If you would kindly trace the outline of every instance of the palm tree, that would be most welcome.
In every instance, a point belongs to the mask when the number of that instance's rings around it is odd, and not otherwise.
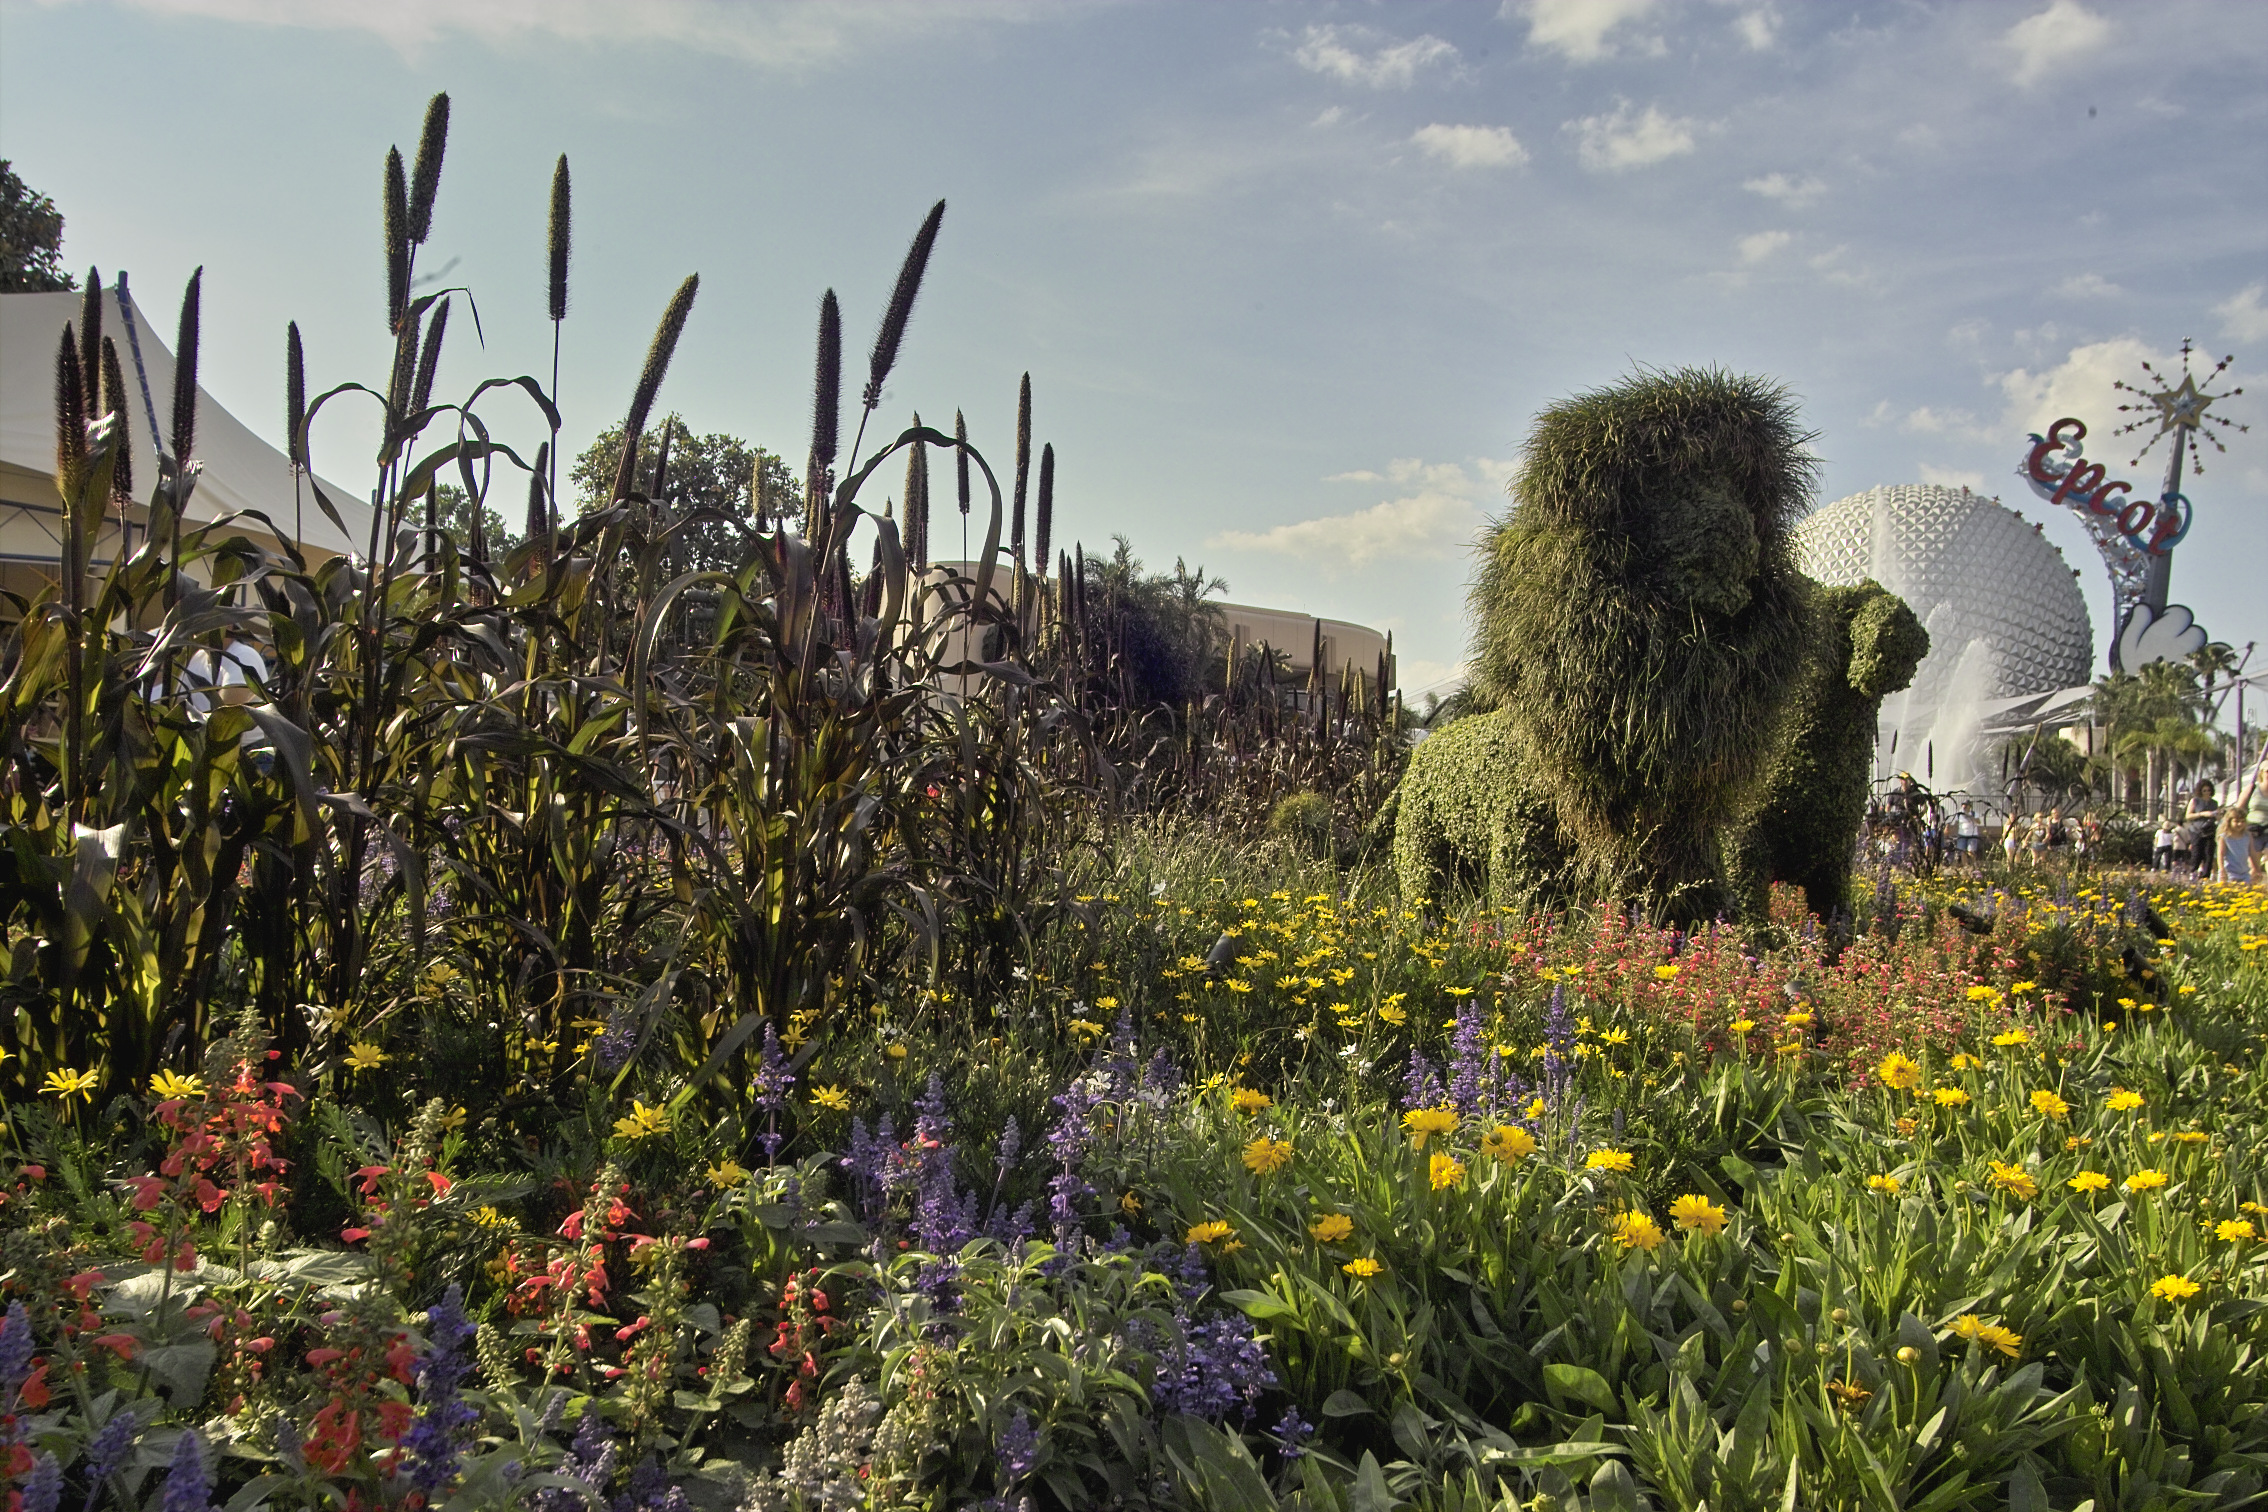
[[[2204,689],[2209,693],[2219,677],[2235,673],[2239,665],[2239,656],[2234,647],[2228,643],[2215,641],[2198,648],[2186,658],[2187,663],[2201,677]]]

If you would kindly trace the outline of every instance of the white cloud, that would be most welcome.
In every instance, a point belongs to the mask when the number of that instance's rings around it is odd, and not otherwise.
[[[1458,50],[1446,40],[1427,34],[1405,42],[1386,44],[1381,34],[1361,26],[1312,25],[1305,28],[1299,44],[1292,53],[1295,62],[1311,72],[1376,88],[1409,87],[1423,67],[1455,61]]]
[[[2057,296],[2068,299],[2086,299],[2114,297],[2124,292],[2119,286],[2092,272],[2086,272],[2066,279],[2053,290]]]
[[[756,7],[731,0],[642,0],[629,6],[608,0],[397,0],[363,4],[352,0],[128,0],[136,8],[150,12],[253,24],[369,33],[405,54],[415,54],[455,36],[494,44],[541,34],[580,44],[658,44],[683,47],[763,66],[791,69],[830,63],[858,52],[865,44],[905,39],[984,20],[1023,20],[1039,12],[1028,0],[881,0],[852,7],[813,0]]]
[[[2010,76],[2017,85],[2028,88],[2067,65],[2101,48],[2109,39],[2111,23],[2074,0],[2053,0],[2045,9],[2014,24],[2003,37],[2003,44],[2014,60]]]
[[[2264,307],[2263,296],[2268,293],[2268,285],[2254,283],[2214,308],[2212,312],[2222,318],[2221,333],[2236,340],[2253,341],[2268,339],[2268,307]]]
[[[1524,14],[1529,22],[1529,45],[1558,52],[1571,61],[1582,63],[1597,62],[1618,50],[1613,34],[1631,22],[1641,20],[1656,9],[1657,0],[1507,0],[1502,11],[1507,19]],[[1632,48],[1657,55],[1666,50],[1659,36],[1633,39]]]
[[[1786,245],[1791,239],[1791,234],[1783,230],[1768,230],[1740,238],[1737,244],[1741,263],[1751,265],[1761,262]]]
[[[1325,128],[1336,125],[1344,116],[1343,106],[1333,105],[1319,113],[1311,123],[1312,127]]]
[[[2002,430],[1965,410],[1920,406],[1910,411],[1899,420],[1899,429],[1911,434],[1943,435],[1983,443],[1989,443],[2003,436]]]
[[[1798,179],[1780,171],[1744,182],[1743,187],[1748,191],[1792,207],[1800,207],[1824,193],[1826,186],[1821,180],[1809,177]]]
[[[1980,471],[1944,468],[1925,462],[1917,465],[1921,480],[1926,484],[1957,488],[1965,488],[1974,493],[1984,493],[1984,477]]]
[[[2002,425],[2014,436],[2043,431],[2056,419],[2075,415],[2090,426],[2089,447],[2107,453],[2112,449],[2106,438],[2118,417],[2117,406],[2122,397],[2113,387],[2115,381],[2137,382],[2145,378],[2140,364],[2147,359],[2162,370],[2179,370],[2179,356],[2159,352],[2135,338],[2125,337],[2076,347],[2055,367],[2036,373],[2022,368],[2000,376],[1998,382],[2007,403]]]
[[[1429,155],[1459,168],[1520,166],[1529,160],[1529,153],[1506,127],[1430,124],[1413,133],[1411,141]]]
[[[1745,11],[1736,19],[1735,28],[1745,44],[1753,51],[1768,51],[1773,44],[1781,17],[1774,7],[1767,5],[1761,8]]]
[[[1878,291],[1882,281],[1872,270],[1861,267],[1854,267],[1848,262],[1849,250],[1848,246],[1839,246],[1809,258],[1809,265],[1825,281],[1831,284],[1872,292]]]
[[[1316,517],[1257,531],[1226,530],[1209,537],[1206,546],[1286,556],[1310,565],[1330,579],[1352,574],[1388,559],[1445,559],[1472,542],[1484,522],[1481,496],[1499,492],[1512,471],[1509,463],[1477,458],[1471,466],[1398,458],[1381,473],[1365,469],[1333,475],[1326,482],[1385,483],[1400,492],[1365,509]]]
[[[1635,116],[1628,101],[1623,101],[1611,115],[1594,116],[1567,123],[1565,129],[1578,133],[1580,162],[1593,171],[1620,171],[1649,165],[1693,151],[1694,139],[1691,120],[1666,116],[1652,104]]]

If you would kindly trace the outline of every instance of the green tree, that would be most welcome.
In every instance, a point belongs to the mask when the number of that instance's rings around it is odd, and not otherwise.
[[[675,537],[674,564],[678,571],[735,569],[745,560],[746,536],[726,519],[765,526],[801,520],[804,506],[801,486],[787,463],[777,455],[726,433],[693,434],[674,414],[641,437],[636,475],[638,491],[650,494],[663,436],[669,437],[669,452],[661,499],[675,521],[699,511],[725,517],[692,522]],[[607,506],[620,469],[623,429],[617,424],[600,433],[575,461],[570,476],[578,510],[585,514]]]
[[[1149,574],[1124,535],[1117,535],[1111,555],[1085,554],[1088,622],[1116,664],[1111,683],[1133,705],[1179,707],[1201,697],[1225,640],[1225,614],[1210,598],[1228,590],[1227,582],[1177,558],[1172,574]]]
[[[461,488],[444,484],[436,489],[436,521],[438,528],[450,534],[460,552],[469,553],[473,547],[472,513],[469,496]],[[482,506],[480,540],[489,561],[498,562],[524,539],[524,534],[510,526],[494,506],[496,494],[493,490]]]
[[[77,281],[63,269],[60,252],[65,219],[50,198],[29,188],[13,170],[8,160],[0,159],[0,292],[75,291]]]

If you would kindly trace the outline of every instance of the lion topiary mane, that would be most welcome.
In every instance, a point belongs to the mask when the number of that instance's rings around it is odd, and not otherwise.
[[[1476,694],[1497,711],[1489,738],[1476,731],[1435,758],[1416,752],[1398,825],[1418,821],[1409,845],[1396,844],[1405,889],[1428,897],[1440,887],[1422,853],[1441,844],[1439,815],[1456,808],[1434,767],[1484,744],[1520,768],[1501,782],[1487,866],[1512,865],[1526,881],[1566,895],[1636,901],[1663,918],[1687,923],[1731,910],[1721,844],[1767,768],[1772,731],[1804,657],[1805,586],[1792,561],[1791,527],[1810,495],[1814,465],[1787,390],[1763,379],[1700,369],[1644,371],[1616,385],[1556,403],[1539,416],[1524,447],[1511,510],[1484,537],[1471,598]],[[1542,837],[1532,809],[1545,802],[1559,833]],[[1507,842],[1534,835],[1527,857],[1507,853]]]

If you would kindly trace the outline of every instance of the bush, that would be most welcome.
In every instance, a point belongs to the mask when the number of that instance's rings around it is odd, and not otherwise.
[[[1330,799],[1323,794],[1307,792],[1292,794],[1278,801],[1269,813],[1267,828],[1271,835],[1290,843],[1307,855],[1324,856],[1330,853],[1333,840],[1333,809]]]

